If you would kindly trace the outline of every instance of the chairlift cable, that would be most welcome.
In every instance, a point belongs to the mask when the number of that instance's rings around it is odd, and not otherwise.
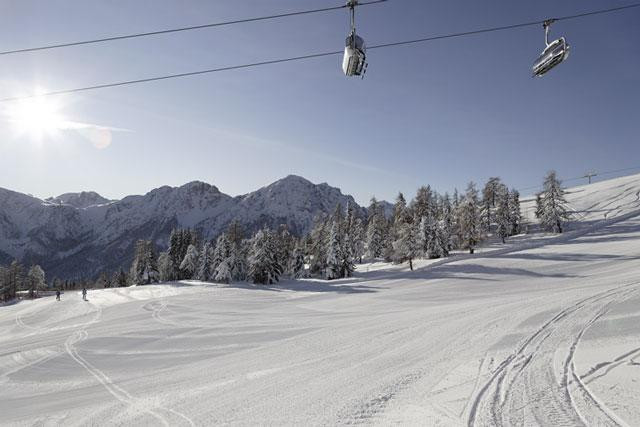
[[[0,51],[0,55],[6,55],[54,49],[107,42],[144,37],[209,28],[233,25],[237,24],[261,21],[325,12],[343,9],[350,7],[347,5],[337,6],[308,10],[290,12],[266,16],[249,18],[220,22],[198,25],[169,29],[138,33],[79,41],[18,49],[2,51]],[[372,0],[366,2],[358,3],[357,6],[362,6],[376,4],[388,1],[389,0]]]
[[[268,65],[305,60],[342,54],[342,51],[331,51],[257,62],[209,69],[174,74],[95,85],[69,89],[39,93],[23,96],[0,98],[0,102],[8,102],[44,96],[49,96],[74,93],[107,88],[185,77],[213,73],[217,72],[251,68]],[[491,32],[507,30],[536,25],[540,25],[544,20],[530,22],[463,32],[434,36],[411,40],[380,44],[367,47],[367,49],[375,49],[420,43],[450,38],[474,35]],[[633,8],[640,7],[640,3],[629,5],[556,18],[557,21],[584,17],[613,12]]]

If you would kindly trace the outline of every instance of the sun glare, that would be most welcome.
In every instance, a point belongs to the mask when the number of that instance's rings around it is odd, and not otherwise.
[[[33,98],[22,101],[11,107],[8,113],[9,118],[16,132],[21,135],[26,134],[37,139],[41,139],[46,136],[52,136],[58,131],[64,129],[65,121],[59,113],[60,106],[50,100],[42,98]]]

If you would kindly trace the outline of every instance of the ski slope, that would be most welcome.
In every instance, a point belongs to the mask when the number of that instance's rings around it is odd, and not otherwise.
[[[571,190],[569,202],[584,213],[584,228],[560,237],[522,239],[508,247],[429,266],[414,272],[378,264],[361,266],[355,278],[329,282],[318,280],[288,281],[269,288],[240,284],[226,286],[194,282],[91,291],[85,303],[79,293],[66,292],[59,303],[50,297],[0,308],[0,423],[4,425],[291,425],[338,425],[345,424],[458,426],[561,425],[640,426],[640,211],[633,194],[640,189],[637,175]]]

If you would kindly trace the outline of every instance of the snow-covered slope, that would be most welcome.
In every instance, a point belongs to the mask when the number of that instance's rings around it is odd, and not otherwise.
[[[488,253],[413,272],[380,266],[362,266],[354,278],[328,282],[320,280],[285,281],[269,288],[244,284],[218,285],[194,282],[90,291],[88,303],[76,292],[66,292],[59,303],[51,297],[0,308],[0,425],[135,425],[139,426],[286,425],[569,426],[640,426],[640,257],[640,217],[631,205],[619,220],[593,221],[585,234],[569,233],[565,239],[549,239],[543,247]],[[609,202],[625,205],[626,193],[610,183],[606,190],[573,193],[572,204],[599,211]]]
[[[129,196],[117,201],[109,201],[94,193],[69,194],[45,201],[16,192],[0,189],[0,262],[7,262],[14,258],[41,264],[50,277],[71,277],[95,275],[102,271],[113,271],[128,263],[133,253],[132,249],[136,239],[151,239],[162,248],[166,245],[171,229],[178,226],[196,229],[206,238],[213,238],[223,231],[232,220],[237,219],[245,226],[247,233],[264,226],[276,227],[285,223],[294,234],[301,234],[308,231],[316,215],[331,213],[339,202],[343,206],[350,204],[362,211],[351,196],[343,195],[340,190],[323,183],[316,185],[298,176],[289,176],[268,186],[243,196],[232,197],[219,191],[217,187],[201,182],[192,182],[176,188],[165,186],[151,191],[144,195]]]
[[[637,174],[570,188],[565,191],[568,204],[577,222],[593,222],[626,214],[640,209],[640,174]],[[535,197],[522,198],[521,205],[524,216],[531,222],[535,222]]]

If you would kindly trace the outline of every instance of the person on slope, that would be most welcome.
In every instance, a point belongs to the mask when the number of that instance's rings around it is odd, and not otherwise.
[[[83,300],[87,301],[86,295],[87,297],[87,291],[86,287],[83,287],[82,292]]]
[[[59,289],[57,289],[56,292],[56,300],[59,301],[60,301],[60,294],[61,294]]]

